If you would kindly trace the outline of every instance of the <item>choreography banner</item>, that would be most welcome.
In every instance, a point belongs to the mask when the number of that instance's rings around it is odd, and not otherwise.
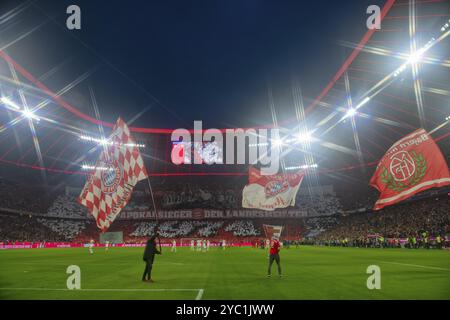
[[[418,129],[395,143],[386,153],[380,161],[372,178],[369,184],[374,187],[380,192],[380,196],[374,206],[374,210],[378,210],[386,206],[391,205],[406,199],[421,191],[435,187],[450,185],[450,176],[447,164],[439,148],[432,138],[424,129]]]
[[[302,172],[291,174],[282,174],[267,176],[261,175],[259,170],[252,167],[249,170],[249,184],[244,187],[243,192],[242,206],[245,208],[251,208],[272,211],[278,208],[284,208],[295,205],[295,198],[304,176],[304,172]]]
[[[96,163],[95,168],[85,185],[78,200],[80,204],[87,207],[89,211],[94,217],[98,226],[102,231],[106,231],[130,199],[134,186],[140,181],[148,177],[141,154],[130,134],[129,128],[123,120],[119,118],[116,123],[112,133],[106,142],[102,144],[103,150],[99,158]]]

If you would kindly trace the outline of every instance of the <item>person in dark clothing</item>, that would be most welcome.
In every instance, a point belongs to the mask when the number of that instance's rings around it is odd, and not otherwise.
[[[161,254],[161,251],[157,250],[155,240],[156,236],[152,236],[147,242],[144,253],[143,258],[144,262],[146,262],[146,266],[142,277],[142,281],[153,282],[154,282],[151,277],[152,266],[154,261],[154,255],[157,254]]]

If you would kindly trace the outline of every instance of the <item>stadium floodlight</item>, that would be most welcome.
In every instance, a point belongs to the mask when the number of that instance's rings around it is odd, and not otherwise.
[[[3,96],[4,97],[0,97],[2,98],[0,99],[2,103],[6,105],[15,109],[16,110],[20,110],[20,107],[18,105],[8,98]]]
[[[447,23],[443,25],[440,30],[442,31],[440,32],[444,32],[449,26],[449,23]]]
[[[419,62],[420,62],[421,59],[425,50],[424,51],[424,48],[421,49],[411,53],[407,60],[407,63],[411,64],[415,64]]]
[[[111,141],[107,141],[109,140],[105,138],[101,138],[99,141],[99,144],[104,145],[111,145],[114,143]]]
[[[282,139],[280,138],[276,138],[278,139],[273,139],[272,142],[274,145],[274,146],[278,146],[278,147],[283,145],[284,143]]]
[[[114,145],[115,143],[106,138],[103,137],[99,139],[99,138],[92,137],[84,135],[80,135],[79,138],[79,139],[91,142],[96,143],[103,146],[106,145]],[[122,144],[116,143],[116,145],[122,145],[128,147],[134,147],[141,148],[145,148],[145,144],[135,143],[130,143]]]
[[[37,120],[35,121],[40,121],[40,118],[37,116],[31,111],[27,109],[26,110],[22,110],[22,114],[27,118],[31,120],[32,119]]]
[[[350,110],[349,108],[346,114],[345,117],[346,118],[355,116],[357,112],[354,108],[350,108]]]
[[[127,143],[123,145],[130,147],[145,148],[145,144],[133,143]]]
[[[112,142],[109,142],[107,139],[103,138],[100,139],[88,136],[82,135],[78,137],[82,140],[83,140],[91,142],[94,142],[99,144],[102,145],[112,144]]]
[[[256,147],[263,146],[267,146],[270,144],[266,143],[257,143],[253,144],[249,144],[249,147]]]
[[[82,165],[82,169],[85,170],[102,170],[100,171],[114,170],[111,168],[98,166],[86,165]]]
[[[447,121],[450,121],[450,116],[448,116],[444,119]]]
[[[307,164],[299,166],[294,166],[286,167],[285,170],[289,171],[302,169],[304,170],[309,169],[313,169],[318,168],[318,164],[314,163],[315,164]]]
[[[360,108],[368,102],[369,102],[371,98],[369,96],[365,98],[355,107],[355,113],[356,115],[356,110]]]
[[[312,134],[309,132],[304,133],[300,132],[301,133],[296,134],[296,139],[298,143],[307,143],[311,142],[313,138],[312,139]]]

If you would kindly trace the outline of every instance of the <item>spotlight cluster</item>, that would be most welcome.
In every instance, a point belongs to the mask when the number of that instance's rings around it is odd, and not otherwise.
[[[450,25],[449,22],[450,24],[450,20],[449,18],[448,22],[443,25],[440,30],[442,32],[444,32],[448,29]]]
[[[0,100],[8,109],[14,111],[22,113],[23,116],[28,119],[32,119],[38,121],[40,121],[40,118],[34,114],[31,110],[27,109],[26,108],[22,109],[13,101],[7,97],[1,97]]]
[[[80,135],[78,139],[82,140],[99,144],[104,146],[107,145],[118,145],[118,144],[105,138],[96,138],[84,135]],[[128,143],[124,144],[119,144],[128,147],[134,147],[141,148],[145,148],[145,144],[133,143]]]
[[[90,170],[90,171],[95,170],[106,171],[110,171],[114,169],[108,167],[104,167],[98,166],[98,167],[90,165],[82,165],[82,169],[85,170]]]
[[[304,164],[306,165],[296,166],[290,166],[285,168],[285,170],[289,171],[302,169],[304,170],[309,169],[313,169],[318,168],[318,165],[316,164],[308,164],[310,165]]]

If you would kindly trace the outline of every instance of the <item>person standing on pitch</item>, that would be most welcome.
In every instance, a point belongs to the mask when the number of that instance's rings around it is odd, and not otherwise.
[[[88,243],[89,251],[90,255],[93,255],[94,252],[93,249],[95,243],[93,239],[91,239],[89,245]]]
[[[206,252],[206,240],[202,240],[202,252]]]
[[[176,252],[177,250],[176,240],[174,240],[173,239],[172,244],[171,252]]]
[[[278,238],[274,236],[272,239],[270,246],[269,257],[268,277],[271,277],[271,270],[274,259],[275,260],[277,264],[278,269],[278,273],[280,277],[282,276],[281,271],[280,258],[279,254],[280,248],[280,243]]]
[[[157,254],[161,254],[161,251],[157,250],[156,245],[156,241],[155,243],[156,236],[152,236],[147,242],[144,253],[143,258],[143,259],[146,263],[146,265],[143,276],[142,277],[142,281],[153,282],[154,282],[151,277],[151,273],[154,260],[154,255]]]

